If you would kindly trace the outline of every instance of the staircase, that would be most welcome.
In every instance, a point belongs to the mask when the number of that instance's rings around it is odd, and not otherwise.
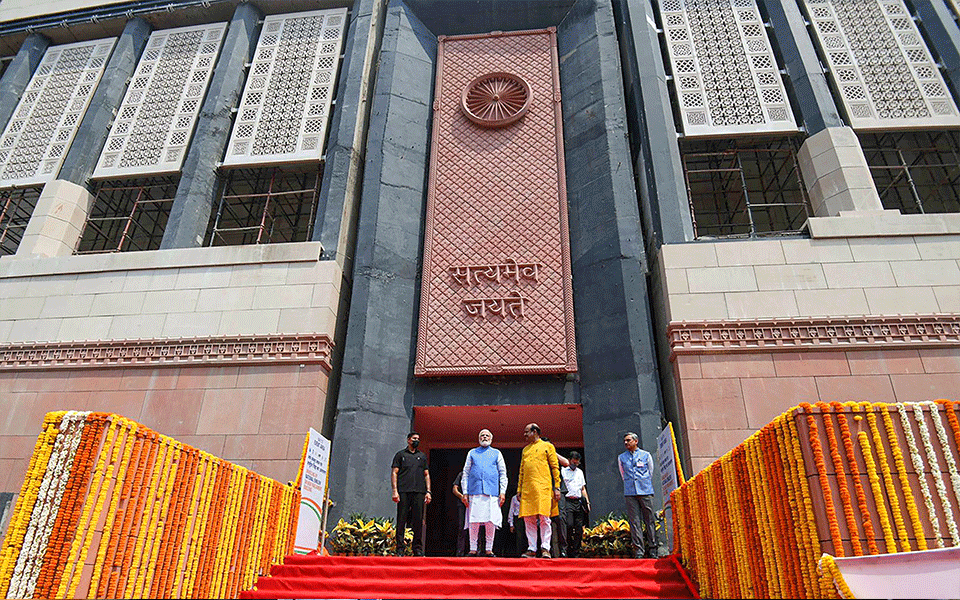
[[[466,598],[472,599],[531,598],[699,598],[686,574],[672,556],[656,559],[549,559],[493,558],[296,556],[288,556],[284,564],[272,568],[270,577],[260,577],[254,590],[240,593],[240,598]]]

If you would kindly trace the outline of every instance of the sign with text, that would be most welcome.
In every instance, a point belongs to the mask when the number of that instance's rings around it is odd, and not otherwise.
[[[668,424],[657,438],[657,448],[658,462],[660,474],[661,488],[665,504],[668,503],[671,492],[679,486],[677,475],[678,470],[676,462],[675,443],[672,428],[672,424]]]
[[[319,548],[319,539],[323,524],[323,510],[327,488],[331,442],[311,427],[304,461],[301,488],[301,497],[294,550],[297,554],[306,554]]]

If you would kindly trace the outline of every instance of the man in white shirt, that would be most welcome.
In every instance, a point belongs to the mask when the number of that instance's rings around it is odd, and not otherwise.
[[[524,522],[519,516],[520,504],[519,498],[516,494],[512,497],[508,517],[508,522],[511,533],[515,533],[516,541],[517,555],[522,554],[527,547]]]
[[[506,465],[501,452],[491,446],[493,435],[489,430],[485,429],[479,433],[479,446],[468,453],[462,474],[463,493],[466,499],[467,515],[466,519],[469,524],[470,540],[470,549],[468,556],[477,556],[479,526],[484,525],[486,537],[485,556],[494,556],[493,549],[495,530],[502,525],[502,516],[501,507],[504,502],[507,483]]]
[[[570,559],[579,557],[581,547],[583,528],[587,521],[590,508],[589,498],[587,492],[585,478],[583,472],[579,467],[581,456],[578,452],[572,451],[569,458],[569,465],[561,469],[561,475],[567,488],[566,497],[566,507],[564,519],[567,530],[567,538],[568,546],[566,554]]]

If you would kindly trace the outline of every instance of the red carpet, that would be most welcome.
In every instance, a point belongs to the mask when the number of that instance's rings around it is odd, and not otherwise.
[[[448,558],[444,557],[408,558],[389,557],[289,556],[284,565],[272,567],[271,577],[260,578],[254,590],[241,593],[240,598],[350,598],[354,599],[439,598],[499,599],[504,598],[697,598],[671,556],[656,560],[594,559]]]

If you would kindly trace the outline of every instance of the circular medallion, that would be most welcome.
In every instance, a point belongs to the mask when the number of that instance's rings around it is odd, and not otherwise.
[[[470,120],[483,127],[496,128],[503,127],[519,120],[528,111],[531,100],[531,92],[529,84],[518,76],[503,72],[494,72],[477,77],[463,89],[461,101],[461,109]]]

